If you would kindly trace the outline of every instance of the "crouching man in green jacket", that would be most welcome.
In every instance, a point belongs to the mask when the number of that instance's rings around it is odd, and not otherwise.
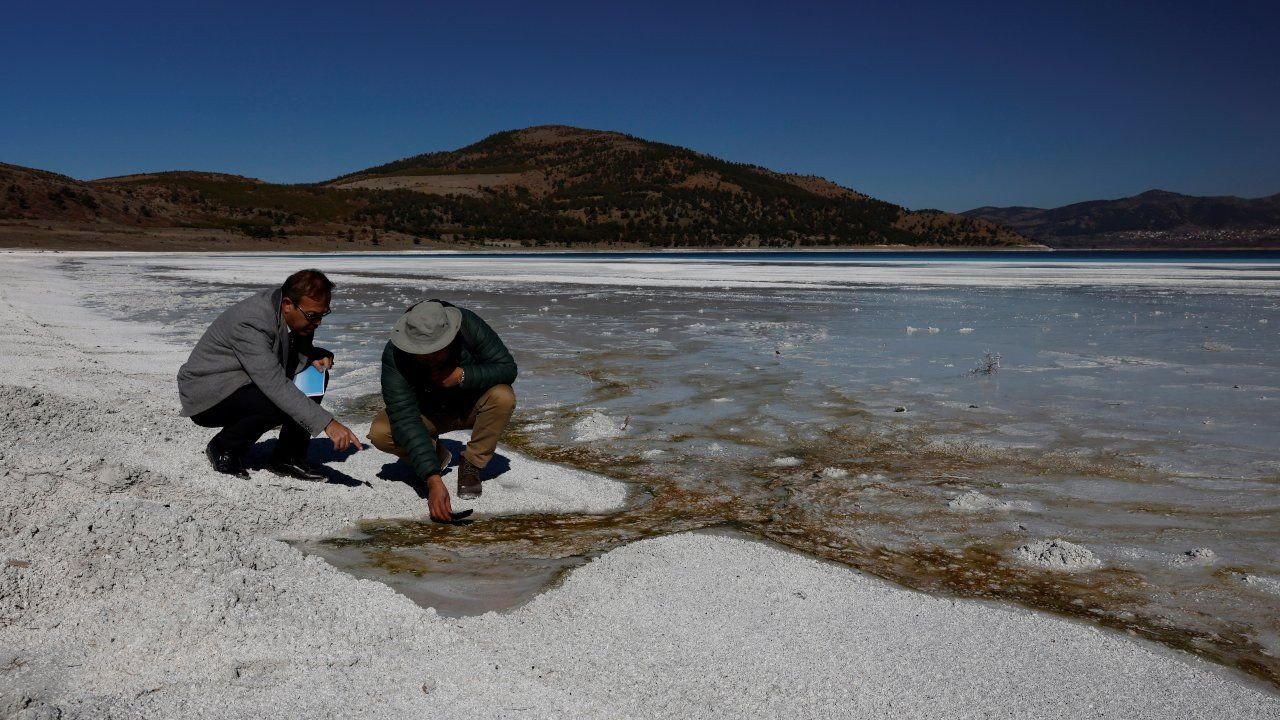
[[[452,457],[439,441],[440,433],[471,427],[472,434],[458,466],[458,497],[481,496],[481,471],[493,457],[498,442],[508,424],[516,402],[511,385],[517,376],[517,364],[497,334],[475,313],[435,299],[415,304],[397,321],[382,356],[381,387],[386,409],[376,416],[367,437],[375,447],[409,461],[419,479],[426,481],[431,518],[443,522],[451,520],[451,504],[440,474]]]

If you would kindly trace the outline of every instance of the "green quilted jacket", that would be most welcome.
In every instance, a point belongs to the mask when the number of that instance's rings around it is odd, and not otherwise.
[[[495,331],[475,313],[460,307],[462,319],[459,335],[452,348],[454,362],[464,369],[464,381],[455,388],[433,387],[426,367],[388,341],[382,356],[381,388],[395,443],[406,450],[417,477],[424,479],[441,471],[434,447],[435,440],[420,420],[421,414],[430,417],[467,417],[481,395],[495,385],[513,383],[517,375],[516,362]]]

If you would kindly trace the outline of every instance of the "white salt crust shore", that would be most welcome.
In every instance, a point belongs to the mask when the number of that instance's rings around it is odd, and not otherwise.
[[[0,717],[298,717],[302,718],[469,717],[1087,718],[1280,718],[1280,698],[1209,663],[1057,617],[992,604],[934,598],[756,542],[705,534],[669,536],[628,545],[571,572],[564,583],[512,612],[446,620],[375,582],[353,579],[275,539],[337,532],[359,518],[422,515],[424,503],[405,485],[376,477],[390,457],[371,449],[330,467],[366,485],[309,485],[256,472],[250,481],[229,480],[210,471],[200,449],[210,433],[178,417],[173,377],[188,349],[165,344],[146,328],[107,321],[74,304],[76,289],[53,269],[53,256],[11,252],[0,259],[0,498]],[[504,488],[488,484],[478,513],[548,510],[603,511],[624,501],[621,485],[512,454]]]
[[[1272,264],[1248,262],[1225,263],[1185,262],[1152,263],[1067,261],[1049,262],[1055,254],[1004,261],[879,259],[864,257],[844,262],[805,263],[803,259],[760,265],[728,255],[714,259],[686,258],[674,252],[659,262],[602,256],[588,260],[563,259],[554,253],[530,253],[512,257],[479,257],[452,252],[412,253],[419,258],[410,265],[402,253],[351,255],[308,254],[305,261],[279,253],[228,254],[104,253],[82,252],[74,255],[156,267],[174,276],[230,284],[272,284],[304,262],[318,266],[346,286],[381,282],[382,275],[415,275],[423,285],[430,288],[430,278],[448,278],[486,287],[514,283],[550,283],[631,287],[684,287],[713,289],[816,289],[862,287],[971,287],[975,288],[1088,287],[1127,287],[1162,288],[1187,292],[1209,291],[1274,297],[1280,294],[1280,270]]]

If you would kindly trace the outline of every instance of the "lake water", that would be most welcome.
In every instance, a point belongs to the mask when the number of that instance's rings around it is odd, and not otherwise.
[[[378,405],[377,361],[391,324],[412,301],[439,296],[476,311],[500,333],[520,364],[519,407],[509,443],[536,456],[589,468],[636,484],[635,502],[611,516],[483,518],[464,529],[401,520],[368,524],[356,538],[311,547],[347,570],[389,581],[426,604],[466,596],[467,568],[477,569],[472,600],[495,586],[516,603],[574,562],[643,536],[706,527],[730,527],[931,592],[1002,599],[1082,617],[1204,655],[1276,682],[1280,672],[1280,335],[1280,254],[1276,253],[820,253],[441,254],[318,256],[151,256],[76,262],[96,304],[118,315],[159,321],[188,343],[230,302],[303,266],[320,266],[340,285],[318,341],[346,359],[335,373],[339,411],[368,413]],[[1097,565],[1069,572],[1026,562],[1018,548],[1056,538],[1087,548]]]

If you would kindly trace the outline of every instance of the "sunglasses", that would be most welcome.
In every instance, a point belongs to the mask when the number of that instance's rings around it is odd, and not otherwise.
[[[301,313],[306,320],[310,323],[318,323],[324,317],[332,313],[331,309],[320,312],[312,312],[304,311],[295,304],[294,307],[297,312]]]

